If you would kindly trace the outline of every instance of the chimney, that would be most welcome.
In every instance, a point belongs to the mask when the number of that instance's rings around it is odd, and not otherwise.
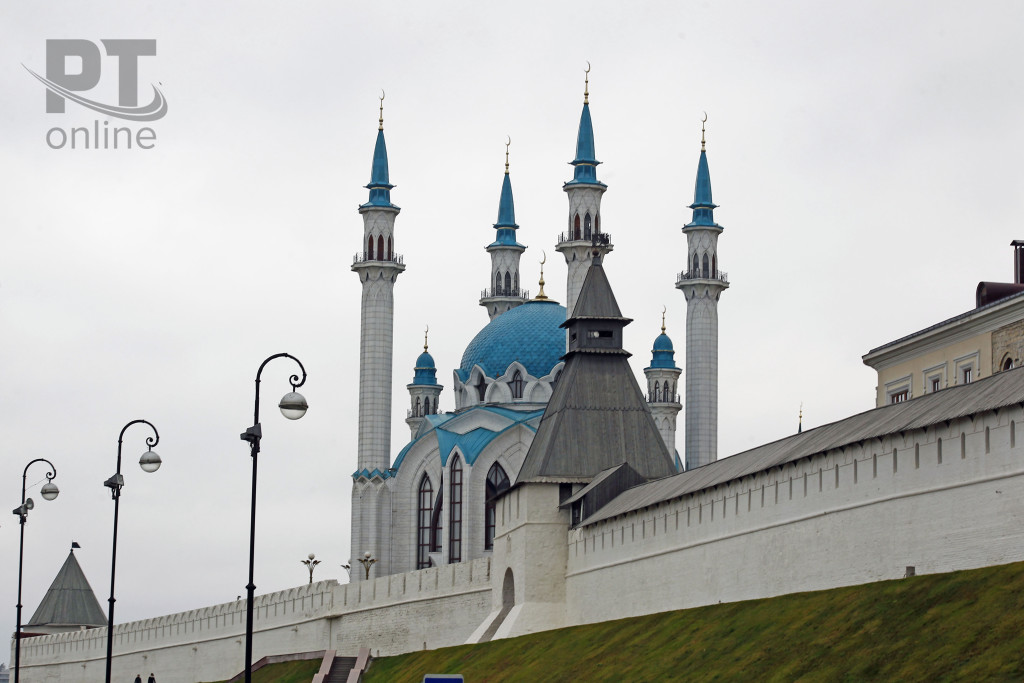
[[[1011,246],[1014,247],[1014,284],[1024,284],[1024,240],[1015,240],[1011,242]]]

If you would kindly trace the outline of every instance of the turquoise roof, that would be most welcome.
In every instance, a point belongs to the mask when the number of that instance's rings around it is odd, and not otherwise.
[[[677,368],[674,359],[674,348],[671,340],[664,332],[655,339],[652,351],[652,360],[649,367],[654,368]]]
[[[717,207],[713,202],[709,169],[706,152],[703,148],[700,155],[695,187],[694,202],[688,207],[694,210],[692,221],[685,227],[696,226],[711,226],[718,227],[714,220],[713,209]]]
[[[414,371],[413,385],[437,385],[435,363],[432,357],[428,352],[424,351],[417,359]]]
[[[514,203],[510,179],[510,175],[506,172],[504,176],[500,197],[498,215],[497,221],[494,225],[495,228],[509,228],[514,229],[519,227],[515,222]]]
[[[538,422],[544,410],[519,411],[495,406],[476,406],[456,414],[431,415],[425,417],[430,426],[429,430],[421,431],[419,436],[405,446],[399,454],[390,470],[391,476],[399,470],[407,454],[413,446],[426,439],[436,439],[442,466],[447,466],[447,461],[454,449],[458,448],[465,462],[472,466],[483,451],[495,438],[512,428],[523,425],[535,432],[536,428],[530,421]],[[485,411],[504,418],[501,427],[495,430],[481,427],[462,433],[446,428],[449,423],[454,424],[475,411]],[[362,474],[357,472],[354,476]]]
[[[387,151],[383,130],[378,130],[372,163],[370,183],[365,187],[370,190],[368,202],[360,207],[384,207],[397,208],[390,201],[390,191],[394,186],[389,183],[389,175]]]
[[[556,302],[532,300],[511,309],[495,318],[476,335],[466,348],[459,368],[456,372],[462,382],[468,381],[472,368],[478,364],[487,376],[493,377],[502,375],[513,361],[519,361],[531,376],[540,378],[548,374],[558,364],[565,350],[565,332],[558,327],[566,318],[566,309]]]
[[[596,157],[593,127],[588,103],[584,103],[579,126],[575,159],[570,163],[575,167],[573,180],[566,184],[600,184],[596,176],[596,166],[600,163]]]

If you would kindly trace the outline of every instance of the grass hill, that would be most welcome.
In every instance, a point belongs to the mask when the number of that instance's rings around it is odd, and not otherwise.
[[[419,683],[425,673],[462,673],[468,683],[507,681],[619,681],[640,682],[753,680],[760,681],[1024,681],[1024,562],[982,569],[916,577],[838,589],[702,607],[555,630],[483,644],[453,647],[377,659],[364,677],[364,683]]]

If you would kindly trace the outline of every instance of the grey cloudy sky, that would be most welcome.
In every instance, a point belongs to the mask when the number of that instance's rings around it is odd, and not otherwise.
[[[446,410],[452,408],[451,373],[469,340],[488,320],[476,300],[487,279],[507,134],[512,138],[511,163],[525,282],[533,284],[545,249],[547,294],[564,302],[566,269],[553,247],[568,212],[561,184],[570,178],[586,60],[591,61],[591,100],[601,181],[607,182],[602,224],[616,245],[605,266],[624,313],[634,319],[625,339],[638,375],[658,331],[663,304],[682,365],[685,303],[673,282],[682,269],[703,111],[708,111],[708,152],[721,235],[720,265],[733,283],[720,302],[720,455],[727,455],[793,433],[801,401],[810,427],[871,408],[875,376],[859,360],[868,349],[972,307],[976,282],[1012,278],[1009,241],[1022,235],[1022,6],[1016,2],[753,2],[429,3],[267,2],[83,3],[64,1],[8,4],[0,24],[0,132],[4,162],[0,167],[0,356],[2,363],[0,470],[7,510],[18,504],[21,469],[35,456],[54,460],[62,495],[30,513],[26,543],[26,621],[62,562],[71,542],[105,609],[113,503],[102,483],[114,470],[118,432],[130,419],[147,418],[160,429],[164,468],[147,476],[135,465],[148,432],[135,426],[126,435],[117,596],[118,622],[233,600],[246,590],[250,461],[238,434],[251,423],[254,374],[263,358],[283,350],[300,357],[310,374],[304,391],[312,407],[305,419],[288,423],[274,408],[293,366],[279,359],[265,371],[256,582],[260,594],[304,583],[301,559],[313,551],[323,560],[316,577],[344,579],[349,552],[350,473],[355,469],[359,284],[348,267],[361,242],[361,219],[382,87],[394,202],[401,206],[395,245],[408,264],[396,287],[394,453],[406,439],[407,384],[428,323]],[[141,100],[156,81],[170,102],[153,150],[52,150],[44,140],[51,127],[91,126],[97,114],[69,103],[66,115],[44,113],[44,89],[22,66],[44,72],[46,39],[153,38],[158,54],[140,61]],[[7,561],[0,574],[0,631],[13,632],[17,564]],[[0,525],[0,547],[14,560],[19,529],[13,515]],[[114,99],[115,61],[107,58],[96,99]]]

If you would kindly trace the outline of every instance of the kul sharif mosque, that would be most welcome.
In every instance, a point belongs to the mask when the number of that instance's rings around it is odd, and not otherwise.
[[[608,186],[599,180],[587,78],[571,179],[562,186],[569,200],[566,230],[557,237],[556,250],[564,256],[568,267],[565,307],[545,295],[542,269],[538,294],[532,298],[521,286],[520,257],[527,247],[518,241],[507,148],[494,240],[485,247],[491,258],[491,279],[480,300],[491,320],[468,344],[453,377],[454,412],[438,412],[442,387],[426,339],[408,387],[410,441],[393,456],[391,436],[394,286],[406,265],[396,250],[396,219],[401,209],[391,202],[382,102],[367,201],[359,207],[364,226],[362,246],[352,266],[362,286],[357,470],[353,474],[351,558],[374,554],[373,577],[476,559],[491,553],[494,543],[496,502],[507,489],[526,479],[523,467],[544,415],[581,409],[589,424],[560,423],[561,438],[576,441],[576,447],[563,448],[561,470],[550,463],[531,470],[531,480],[582,486],[604,469],[627,459],[644,479],[659,478],[717,460],[717,302],[729,280],[718,268],[717,239],[723,228],[714,222],[710,176],[702,130],[692,221],[681,229],[687,238],[687,268],[675,283],[687,300],[685,390],[679,387],[681,372],[664,325],[654,343],[643,392],[624,360],[631,355],[622,348],[621,328],[631,321],[622,317],[600,265],[614,247],[602,224],[601,199]],[[621,364],[596,368],[586,380],[563,374],[568,356],[582,348]],[[602,421],[622,443],[607,464],[577,446],[601,430]],[[600,270],[601,295],[591,294],[587,312],[575,310],[590,270]],[[684,459],[676,451],[676,417],[686,405]],[[549,405],[560,383],[573,383],[559,392],[561,406]],[[608,453],[607,442],[593,450]]]

